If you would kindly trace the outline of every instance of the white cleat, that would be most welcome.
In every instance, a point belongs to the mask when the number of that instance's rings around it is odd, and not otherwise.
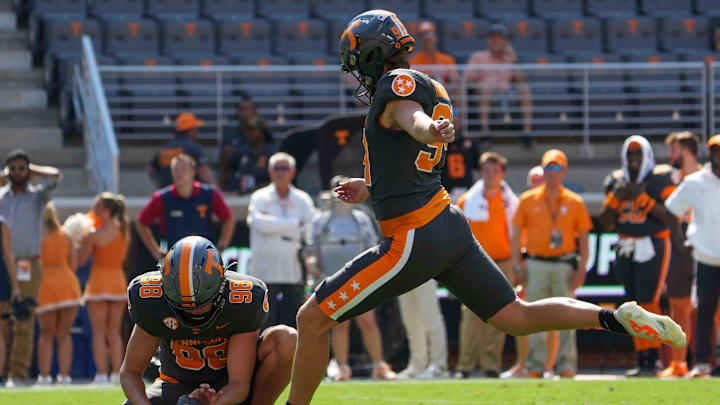
[[[72,382],[72,378],[69,376],[58,375],[57,378],[56,383],[59,385],[70,385]]]
[[[684,348],[686,345],[686,335],[682,328],[669,317],[652,313],[642,308],[634,301],[623,303],[614,313],[615,319],[623,325],[628,333],[632,336],[657,341],[664,344],[678,348]]]
[[[47,386],[52,385],[52,378],[49,376],[38,375],[35,385],[40,386]]]

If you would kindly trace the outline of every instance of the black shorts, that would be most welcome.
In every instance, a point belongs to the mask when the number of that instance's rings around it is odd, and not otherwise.
[[[389,300],[415,288],[433,278],[444,285],[481,319],[486,321],[508,304],[516,299],[515,292],[502,272],[477,242],[471,231],[467,220],[457,206],[450,205],[426,225],[385,238],[376,246],[364,252],[349,262],[340,270],[323,281],[316,289],[316,298],[321,309],[332,319],[341,322],[366,312]]]
[[[672,251],[670,260],[670,264],[666,280],[666,293],[669,298],[683,298],[690,297],[695,265],[692,255],[688,255],[683,252],[676,249],[675,244],[671,243],[672,247]]]
[[[173,383],[159,379],[156,379],[151,385],[146,388],[146,394],[149,400],[152,405],[176,405],[180,397],[189,394],[199,386]],[[250,383],[250,388],[246,400],[237,405],[250,405],[252,401],[254,380],[261,364],[259,357],[257,357],[258,350],[256,350],[256,361]],[[218,391],[228,384],[227,373],[225,377],[215,382],[209,382],[210,386],[217,391]],[[257,341],[257,348],[259,349],[265,334],[268,329],[264,329],[260,334]],[[122,405],[132,405],[127,399]]]
[[[625,287],[627,300],[634,300],[640,303],[647,303],[659,300],[661,291],[665,281],[670,261],[671,251],[669,238],[660,238],[652,237],[653,246],[655,251],[655,256],[648,261],[641,263],[637,263],[628,258],[620,256],[615,260],[615,273],[618,279]]]

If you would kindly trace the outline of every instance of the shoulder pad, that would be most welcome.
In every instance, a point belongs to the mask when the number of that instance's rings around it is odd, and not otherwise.
[[[671,172],[676,169],[671,166],[667,164],[657,164],[653,169],[652,173],[655,174],[666,174]]]
[[[235,333],[242,333],[260,329],[267,318],[269,311],[268,292],[266,284],[261,280],[251,276],[238,273],[234,271],[230,271],[226,273],[227,287],[225,293],[225,305],[223,310],[229,313],[221,318],[225,320],[228,315],[233,321],[233,328]]]
[[[172,317],[172,313],[165,302],[162,297],[161,275],[159,271],[151,271],[138,276],[131,281],[128,287],[128,311],[131,319],[142,328],[149,333],[155,336],[160,336],[164,331],[162,328],[162,319],[166,317]]]

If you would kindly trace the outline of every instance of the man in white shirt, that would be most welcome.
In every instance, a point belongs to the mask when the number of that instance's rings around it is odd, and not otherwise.
[[[710,375],[711,336],[714,323],[714,316],[720,294],[720,241],[717,237],[717,231],[720,227],[720,134],[710,138],[707,145],[710,152],[710,161],[700,170],[685,177],[678,187],[667,199],[665,204],[669,211],[676,216],[683,216],[692,208],[692,214],[687,233],[689,244],[688,249],[697,263],[697,280],[698,314],[696,330],[696,366],[689,374],[693,377],[704,377]]]
[[[248,209],[247,223],[250,230],[250,246],[252,253],[249,269],[249,274],[265,281],[269,291],[270,312],[267,326],[281,324],[295,327],[296,323],[295,318],[298,310],[304,301],[304,276],[299,258],[299,252],[304,241],[309,239],[315,209],[311,197],[306,193],[294,187],[291,183],[295,175],[295,159],[287,153],[279,152],[270,157],[268,168],[271,180],[270,184],[254,192],[251,197]]]

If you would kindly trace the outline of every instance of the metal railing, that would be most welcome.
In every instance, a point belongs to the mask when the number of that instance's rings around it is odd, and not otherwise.
[[[104,191],[119,192],[119,150],[116,136],[105,95],[103,84],[100,80],[97,63],[91,41],[88,36],[82,37],[83,55],[81,64],[75,67],[73,80],[74,104],[77,116],[83,122],[84,142],[86,150],[86,168],[93,189],[98,193]]]
[[[708,112],[709,110],[709,125],[710,131],[709,135],[711,136],[720,132],[719,124],[720,126],[720,62],[713,61],[709,65],[708,79],[710,92]]]

